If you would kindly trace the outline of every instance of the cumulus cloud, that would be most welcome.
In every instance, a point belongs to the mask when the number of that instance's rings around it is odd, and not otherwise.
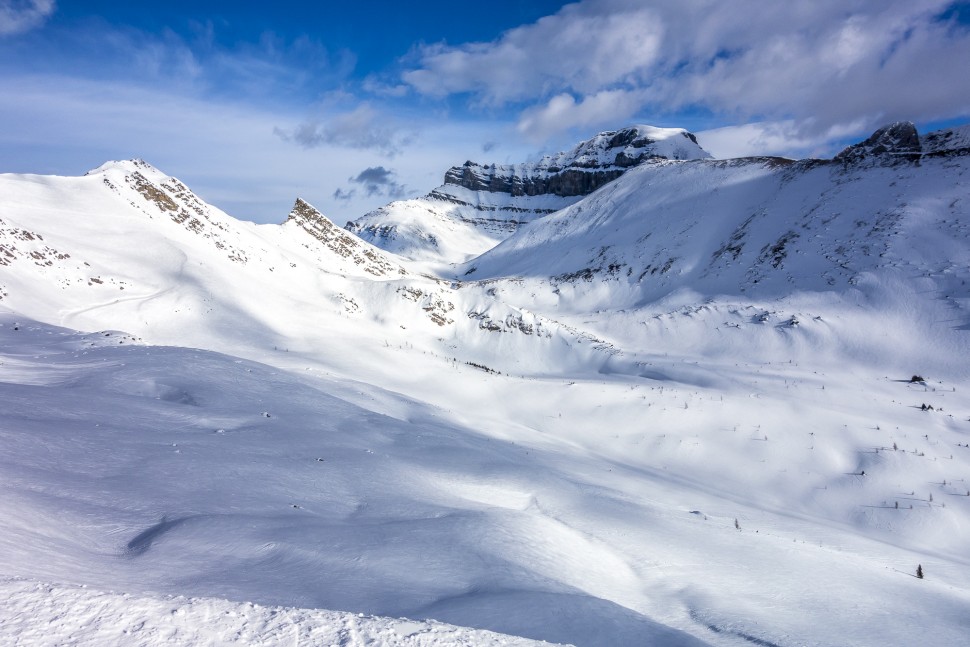
[[[642,93],[637,91],[621,90],[606,90],[584,97],[578,103],[571,94],[565,93],[554,96],[545,104],[527,109],[522,114],[517,125],[519,132],[536,141],[543,141],[563,130],[578,127],[591,128],[615,124],[632,116],[639,108],[643,101]]]
[[[0,36],[5,36],[19,34],[41,26],[55,11],[56,5],[55,0],[0,0]]]
[[[425,46],[420,52],[420,67],[404,73],[403,80],[421,93],[434,96],[465,92],[478,93],[488,104],[501,104],[511,101],[529,99],[556,91],[570,90],[581,93],[594,92],[604,86],[640,76],[659,54],[662,30],[653,12],[642,8],[640,2],[631,2],[629,7],[602,8],[596,3],[585,2],[566,6],[556,15],[544,17],[535,23],[510,30],[496,41],[489,43],[473,43],[455,47],[440,44]]]
[[[360,185],[367,197],[382,196],[394,199],[404,198],[406,191],[406,187],[396,181],[396,175],[395,171],[387,169],[382,166],[366,168],[357,175],[348,179],[352,182]]]
[[[293,142],[307,149],[329,144],[357,149],[369,149],[378,151],[387,156],[393,156],[400,152],[400,148],[407,143],[408,139],[394,127],[375,109],[365,102],[349,112],[338,113],[326,118],[314,118],[306,121],[291,129],[276,128],[273,132],[286,141]]]
[[[692,110],[710,113],[727,122],[786,122],[794,138],[813,141],[854,124],[865,129],[896,118],[926,121],[970,115],[970,77],[964,71],[970,56],[970,27],[954,17],[960,3],[948,0],[844,0],[840,2],[778,2],[771,0],[665,2],[637,0],[583,0],[534,23],[513,29],[491,42],[424,46],[402,79],[416,91],[429,96],[468,95],[473,102],[488,106],[512,106],[520,111],[518,130],[538,140],[570,128],[608,122],[615,125],[638,113],[665,117]]]

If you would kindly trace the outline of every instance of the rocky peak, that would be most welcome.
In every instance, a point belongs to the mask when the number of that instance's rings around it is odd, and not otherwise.
[[[407,274],[404,268],[390,260],[385,254],[349,232],[337,226],[317,209],[302,199],[298,197],[283,226],[297,227],[314,238],[327,249],[368,273],[375,276],[390,276]]]
[[[508,193],[513,196],[531,196],[548,194],[565,197],[586,195],[618,177],[629,168],[650,160],[662,159],[683,160],[711,157],[698,144],[695,136],[685,130],[637,125],[614,131],[602,132],[567,151],[543,157],[538,163],[513,165],[484,165],[469,161],[446,171],[444,185],[455,185],[474,191],[482,191]]]
[[[325,226],[327,224],[333,225],[333,223],[314,207],[301,198],[297,197],[293,207],[287,218],[286,222],[294,221],[298,224],[312,222],[318,223]]]
[[[863,163],[875,165],[891,165],[904,161],[918,160],[922,151],[919,136],[913,122],[896,122],[879,129],[863,142],[848,147],[838,154],[834,159],[848,165]]]

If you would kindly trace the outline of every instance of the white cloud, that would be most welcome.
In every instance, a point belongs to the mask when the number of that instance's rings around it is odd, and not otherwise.
[[[712,114],[722,122],[788,122],[795,140],[816,140],[827,132],[853,127],[868,129],[894,119],[929,121],[970,115],[970,78],[965,69],[970,53],[970,27],[942,17],[953,0],[846,0],[835,2],[753,0],[670,2],[639,0],[583,0],[534,23],[513,29],[492,42],[425,46],[403,80],[419,93],[437,97],[468,92],[475,103],[521,109],[519,129],[547,135],[559,129],[611,119],[616,126],[634,113],[665,118],[693,109]],[[612,110],[604,97],[617,98]]]
[[[590,129],[613,125],[632,116],[637,110],[643,100],[641,93],[622,90],[606,90],[585,97],[578,103],[572,95],[565,93],[554,96],[545,104],[528,109],[521,115],[517,125],[518,131],[533,141],[544,141],[558,133],[574,128]]]
[[[843,126],[834,127],[812,136],[805,134],[806,128],[791,120],[776,122],[759,122],[700,131],[695,133],[699,144],[716,158],[724,159],[729,158],[762,155],[777,155],[796,158],[815,157],[831,157],[836,151],[832,149],[831,142],[843,139],[865,128],[864,122],[860,121]]]
[[[611,11],[601,11],[597,5],[588,3],[566,5],[558,14],[545,17],[533,24],[512,29],[492,43],[473,43],[457,47],[440,44],[423,47],[419,53],[420,67],[404,73],[403,80],[421,93],[436,96],[466,92],[479,93],[486,104],[499,105],[509,101],[526,100],[556,92],[569,91],[589,94],[607,85],[639,78],[659,54],[661,28],[652,10],[643,8],[637,3]]]
[[[40,26],[55,12],[56,4],[54,0],[0,0],[0,36],[5,36],[23,33]]]

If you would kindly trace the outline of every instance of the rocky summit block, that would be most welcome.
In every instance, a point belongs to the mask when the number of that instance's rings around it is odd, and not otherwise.
[[[711,157],[698,144],[695,135],[684,130],[637,125],[614,131],[603,132],[565,152],[543,157],[538,163],[513,165],[484,165],[469,161],[449,169],[444,176],[444,184],[462,187],[474,191],[483,191],[521,196],[554,195],[562,197],[583,196],[616,179],[628,169],[651,159],[670,159],[679,160]]]
[[[922,153],[919,135],[914,124],[910,122],[896,122],[877,130],[868,138],[862,142],[848,147],[833,158],[847,165],[855,165],[859,164],[887,166],[899,163],[918,160]]]

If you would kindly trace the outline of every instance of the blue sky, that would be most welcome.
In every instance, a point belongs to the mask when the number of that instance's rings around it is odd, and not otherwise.
[[[514,0],[484,2],[213,2],[119,3],[102,1],[0,0],[0,171],[78,175],[110,159],[140,157],[185,181],[203,197],[238,217],[263,222],[281,222],[298,195],[341,223],[394,199],[422,194],[439,184],[447,167],[471,159],[484,162],[519,162],[562,149],[599,131],[636,123],[687,127],[718,157],[747,154],[828,155],[886,122],[911,119],[924,129],[970,120],[970,3],[941,0],[731,0],[584,0],[574,3]]]

